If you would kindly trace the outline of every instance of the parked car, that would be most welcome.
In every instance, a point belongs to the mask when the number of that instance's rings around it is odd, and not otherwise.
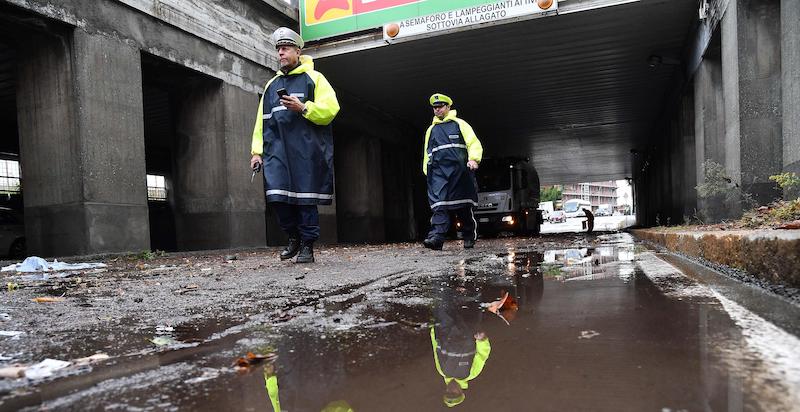
[[[566,215],[564,211],[562,210],[558,210],[551,212],[547,220],[551,223],[564,223],[566,220]]]
[[[0,206],[0,253],[9,257],[16,258],[23,258],[26,254],[26,247],[24,225],[22,218],[14,210]]]
[[[595,216],[611,216],[613,211],[611,207],[608,205],[600,205],[594,212]]]

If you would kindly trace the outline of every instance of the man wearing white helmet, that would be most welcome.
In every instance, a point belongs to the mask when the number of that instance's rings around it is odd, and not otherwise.
[[[483,148],[472,128],[466,121],[457,117],[457,110],[450,110],[454,100],[443,94],[437,93],[428,98],[434,113],[432,125],[426,130],[423,155],[423,171],[427,179],[429,205],[432,209],[431,230],[423,243],[425,247],[436,250],[442,250],[445,235],[450,225],[449,212],[454,211],[462,222],[463,245],[466,250],[474,247],[477,236],[473,207],[477,205],[477,185],[473,171],[477,169],[482,158]]]
[[[296,263],[310,263],[314,261],[313,244],[320,236],[318,205],[330,205],[333,198],[333,143],[331,123],[340,109],[334,90],[324,76],[315,70],[312,58],[301,54],[304,43],[300,35],[288,28],[280,27],[272,35],[279,58],[280,70],[266,85],[259,107],[252,138],[250,166],[255,169],[262,164],[266,183],[266,199],[276,213],[281,227],[289,239],[288,246],[279,254],[282,261],[297,256]]]

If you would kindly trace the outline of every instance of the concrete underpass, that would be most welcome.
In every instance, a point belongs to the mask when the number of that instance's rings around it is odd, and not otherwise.
[[[332,84],[343,108],[333,123],[335,183],[334,205],[320,207],[321,236],[315,264],[296,264],[276,258],[286,241],[258,177],[251,183],[250,140],[260,94],[279,66],[271,34],[278,27],[306,27],[297,1],[269,0],[0,0],[0,223],[5,223],[0,255],[55,257],[74,263],[103,263],[100,267],[28,273],[7,265],[0,305],[0,410],[236,410],[325,411],[490,410],[796,410],[799,400],[800,230],[743,230],[731,223],[757,206],[795,198],[797,188],[780,189],[769,176],[800,171],[800,3],[794,0],[593,0],[527,1],[557,10],[386,40],[390,20],[331,36],[309,38],[304,51]],[[543,186],[622,181],[631,183],[634,216],[598,216],[593,234],[579,219],[545,224],[546,231],[483,233],[473,250],[454,237],[439,252],[421,246],[431,217],[421,166],[424,134],[432,119],[428,97],[436,91],[453,97],[458,115],[470,123],[483,144],[486,170],[494,159],[514,159],[527,165],[509,172],[537,194]],[[420,9],[445,7],[435,0],[301,0],[304,5],[370,6],[420,3]],[[706,196],[701,189],[721,180],[725,193]],[[449,356],[469,359],[469,368],[441,361]]]
[[[765,205],[777,194],[768,176],[797,170],[797,75],[791,70],[797,38],[791,27],[767,23],[796,19],[794,6],[772,2],[712,3],[700,20],[696,0],[634,2],[563,0],[556,15],[386,43],[380,29],[311,42],[306,51],[336,87],[344,108],[336,123],[336,203],[322,211],[323,242],[401,241],[421,238],[428,221],[424,184],[418,168],[421,139],[431,116],[425,97],[436,91],[453,94],[459,114],[473,124],[490,157],[517,156],[529,158],[543,185],[626,179],[634,185],[638,224],[679,223],[705,209],[716,218],[742,213],[739,204],[716,209],[698,199],[695,187],[704,181],[703,163],[708,159],[724,166],[733,183]],[[268,1],[218,10],[202,3],[192,12],[167,3],[152,10],[136,2],[112,2],[98,10],[79,4],[44,1],[3,4],[3,152],[20,162],[24,195],[8,201],[23,214],[29,252],[50,256],[157,249],[194,250],[283,243],[283,239],[256,186],[247,184],[248,170],[235,164],[237,154],[245,150],[253,102],[274,69],[275,56],[268,39],[270,28],[296,23],[294,6]],[[162,176],[164,199],[148,199],[144,175]],[[233,30],[211,31],[206,22],[239,28],[249,40],[237,39]],[[733,18],[721,18],[727,6]],[[49,133],[61,129],[57,142]]]

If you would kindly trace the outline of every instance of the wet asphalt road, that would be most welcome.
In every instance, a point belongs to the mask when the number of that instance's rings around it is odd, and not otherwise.
[[[112,358],[93,366],[72,369],[46,381],[0,380],[0,409],[59,410],[427,411],[449,410],[448,405],[461,410],[565,411],[798,410],[800,403],[799,339],[709,288],[678,271],[623,233],[586,239],[579,237],[495,240],[472,253],[422,254],[412,269],[386,255],[383,263],[396,269],[369,281],[312,294],[311,299],[297,296],[281,306],[249,307],[247,315],[222,310],[156,329],[127,329],[124,322],[84,329],[69,341],[74,355],[106,351]],[[161,337],[168,344],[134,352],[128,343]],[[235,362],[249,352],[269,357],[239,364]],[[39,355],[54,354],[56,341]]]

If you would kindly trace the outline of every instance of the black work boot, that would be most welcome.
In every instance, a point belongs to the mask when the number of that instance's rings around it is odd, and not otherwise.
[[[437,240],[433,238],[427,238],[423,241],[423,245],[427,248],[434,250],[442,250],[444,241],[438,240]]]
[[[475,245],[476,241],[473,239],[465,238],[463,242],[463,245],[464,249],[472,249]]]
[[[316,260],[314,259],[313,246],[313,242],[305,241],[301,241],[299,253],[297,256],[296,263],[312,263]]]
[[[288,242],[288,244],[280,254],[280,259],[285,260],[290,259],[297,255],[300,248],[300,239],[295,236],[290,236]]]

